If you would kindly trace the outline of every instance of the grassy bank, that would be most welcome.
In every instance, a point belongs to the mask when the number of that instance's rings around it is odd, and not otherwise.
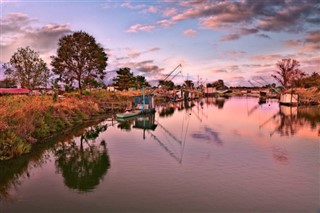
[[[310,87],[312,88],[298,88],[294,89],[295,91],[299,96],[301,101],[308,102],[314,102],[320,104],[320,88],[314,87]]]
[[[97,115],[106,114],[105,108],[101,107],[108,101],[131,101],[133,93],[115,93],[103,91],[95,91],[82,96],[76,93],[65,94],[64,98],[58,99],[55,103],[52,96],[6,96],[0,97],[0,160],[5,160],[22,155],[31,151],[32,145],[52,135],[60,132],[66,129],[87,121],[91,118]]]

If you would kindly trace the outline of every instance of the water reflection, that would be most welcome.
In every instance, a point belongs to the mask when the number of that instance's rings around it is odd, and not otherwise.
[[[209,127],[205,126],[202,130],[203,131],[198,131],[191,134],[191,135],[193,138],[207,141],[209,143],[213,143],[217,145],[222,146],[223,144],[223,142],[221,138],[220,137],[220,133]]]
[[[30,178],[30,173],[34,168],[39,168],[48,161],[50,158],[47,150],[45,150],[49,148],[48,146],[43,149],[39,150],[35,150],[32,155],[26,155],[21,157],[17,159],[13,159],[6,161],[0,163],[0,200],[6,200],[10,199],[10,190],[16,188],[20,186],[24,180]]]
[[[273,115],[259,126],[260,128],[267,124],[272,120],[274,125],[274,130],[270,133],[270,137],[277,133],[282,136],[292,136],[296,134],[299,130],[307,126],[309,126],[312,130],[317,131],[320,137],[320,112],[319,107],[296,107],[284,106],[280,106],[279,111]]]
[[[150,130],[154,131],[156,129],[157,125],[156,123],[155,125],[155,115],[153,112],[152,114],[142,115],[131,118],[122,119],[118,119],[118,128],[123,129],[130,132],[132,127],[136,129],[142,129],[143,131],[143,139],[147,138],[146,137],[145,134],[146,130]]]
[[[90,122],[68,131],[63,134],[56,136],[50,139],[43,143],[38,144],[34,147],[32,152],[28,154],[22,156],[16,159],[12,159],[7,161],[0,161],[0,200],[10,200],[11,196],[11,191],[17,188],[26,180],[32,178],[32,171],[41,167],[46,164],[52,160],[51,150],[56,150],[56,143],[61,145],[64,142],[72,140],[76,137],[83,137],[83,140],[90,140],[96,138],[98,132],[104,131],[106,128],[105,126],[101,126],[96,129],[87,127],[101,121],[97,120],[97,121]]]
[[[272,149],[273,157],[276,162],[282,164],[288,164],[289,162],[289,155],[287,151],[287,150],[284,149],[278,146],[273,146]]]
[[[34,207],[33,201],[37,200],[37,207],[39,211],[50,208],[57,203],[61,203],[61,210],[72,212],[86,210],[90,204],[92,211],[121,211],[150,212],[156,210],[162,211],[183,212],[189,211],[198,212],[258,211],[305,212],[314,211],[318,206],[318,147],[320,123],[320,107],[302,107],[294,108],[279,106],[277,102],[268,100],[264,103],[259,102],[259,98],[234,98],[221,100],[210,98],[192,102],[179,102],[158,106],[156,114],[116,122],[116,128],[109,128],[106,122],[80,129],[76,132],[60,135],[61,139],[50,144],[44,143],[42,148],[37,151],[18,159],[0,163],[0,193],[2,198],[11,197],[15,198],[14,202],[2,205],[5,212],[32,211]],[[160,116],[161,109],[175,109],[170,116]],[[52,195],[51,204],[46,199],[48,194]],[[58,188],[52,189],[51,183],[55,183]],[[39,187],[37,180],[40,180],[43,187]],[[10,192],[14,191],[14,186],[18,189],[15,194]],[[102,198],[110,202],[101,202]],[[109,143],[107,149],[105,140]],[[130,132],[123,133],[123,129]],[[109,168],[112,160],[112,169]],[[91,192],[85,194],[80,192]]]
[[[196,105],[194,101],[190,101],[186,100],[186,101],[173,102],[167,103],[162,104],[157,107],[157,111],[159,112],[159,116],[162,117],[169,117],[173,116],[174,113],[177,108],[178,111],[182,111],[184,110],[188,111],[188,110],[193,108]],[[202,104],[203,106],[203,101]]]
[[[218,109],[223,109],[224,105],[226,101],[227,99],[228,101],[228,97],[208,97],[205,99],[205,103],[208,105],[213,105],[218,107]]]
[[[93,190],[99,183],[103,178],[110,166],[110,162],[109,157],[107,151],[106,144],[104,140],[97,144],[95,140],[98,138],[99,134],[107,129],[107,125],[98,125],[93,127],[89,127],[80,138],[80,142],[78,143],[74,140],[67,143],[63,142],[57,143],[54,148],[54,153],[56,157],[56,166],[58,170],[63,176],[65,185],[72,189],[76,190],[80,192],[88,192]]]

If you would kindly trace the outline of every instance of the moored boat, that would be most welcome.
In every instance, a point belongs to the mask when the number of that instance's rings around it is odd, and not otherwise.
[[[118,118],[127,118],[136,116],[142,114],[143,111],[141,110],[130,110],[132,111],[128,111],[124,113],[117,113],[116,116]]]

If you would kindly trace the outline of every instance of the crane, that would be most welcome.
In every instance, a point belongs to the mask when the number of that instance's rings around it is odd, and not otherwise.
[[[170,73],[169,72],[163,80],[162,78],[162,81],[166,81],[174,72],[180,68],[179,72],[175,74],[171,80],[177,76],[181,71],[182,73],[182,65],[180,64],[174,68]],[[151,94],[153,94],[158,87],[159,89],[160,84],[160,82],[157,87],[152,90],[151,89]]]
[[[253,87],[257,87],[249,80],[248,81]]]

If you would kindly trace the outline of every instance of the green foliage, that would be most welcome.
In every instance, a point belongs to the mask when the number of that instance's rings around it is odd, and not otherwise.
[[[31,144],[30,144],[23,140],[19,137],[13,132],[9,130],[5,130],[7,131],[1,131],[0,133],[1,137],[0,138],[0,160],[5,160],[18,156],[22,155],[22,154],[30,152],[31,148]]]
[[[52,60],[51,65],[54,67],[53,72],[60,76],[60,80],[64,82],[65,84],[70,86],[74,81],[78,82],[78,86],[81,94],[81,91],[88,86],[89,82],[95,79],[103,79],[106,73],[104,71],[107,65],[107,61],[108,59],[107,55],[104,51],[103,47],[97,43],[94,37],[82,31],[79,31],[61,38],[58,43],[59,47],[57,51],[57,56],[52,56]]]
[[[175,86],[173,82],[174,81],[168,80],[170,81],[163,80],[159,80],[159,86],[161,86],[161,87],[166,89],[169,90],[173,90],[173,89]]]
[[[135,81],[137,89],[141,89],[143,87],[150,87],[150,85],[146,80],[144,76],[138,75],[135,77]]]
[[[8,78],[9,77],[5,78],[6,79],[0,81],[0,88],[17,88],[17,84],[16,79],[12,78]]]
[[[3,65],[4,73],[7,78],[20,83],[22,87],[27,89],[32,90],[40,86],[47,86],[48,81],[50,76],[50,72],[45,62],[40,58],[38,53],[28,47],[24,48],[19,48],[17,52],[14,53],[10,60],[10,62]]]
[[[86,95],[90,96],[90,92],[86,90],[85,91],[84,90],[82,94],[84,95]]]
[[[315,87],[316,87],[320,88],[320,74],[315,72],[313,73],[309,76],[302,79],[301,82],[302,86],[306,88]]]
[[[146,81],[145,77],[140,75],[134,76],[132,72],[130,72],[130,68],[126,67],[124,68],[120,68],[117,72],[117,77],[113,80],[115,85],[119,87],[117,88],[122,91],[123,90],[127,90],[130,88],[135,87],[136,89],[140,89],[143,87],[150,87],[150,84]]]
[[[118,86],[118,89],[121,90],[127,90],[131,87],[134,87],[134,83],[135,79],[132,72],[130,72],[130,68],[126,67],[124,68],[120,68],[117,72],[117,77],[112,81],[114,81],[116,86]]]

